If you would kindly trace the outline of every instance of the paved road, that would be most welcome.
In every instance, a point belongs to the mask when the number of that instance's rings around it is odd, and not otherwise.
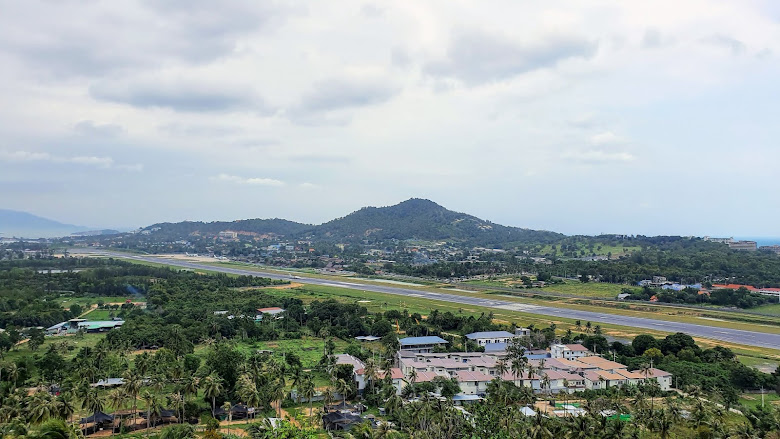
[[[300,276],[293,280],[301,283],[328,286],[444,301],[455,303],[572,319],[669,332],[683,332],[693,336],[758,347],[780,349],[780,334],[773,334],[678,322],[672,322],[653,319],[534,305],[480,297],[474,297],[409,289],[404,287],[356,283],[345,281],[314,278]],[[107,251],[92,251],[106,256],[158,263],[185,268],[214,271],[232,274],[265,277],[275,279],[292,280],[290,275],[209,265],[151,256],[139,256]],[[79,250],[74,250],[72,254],[78,254]]]

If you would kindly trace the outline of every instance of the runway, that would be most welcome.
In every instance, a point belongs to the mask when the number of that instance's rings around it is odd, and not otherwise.
[[[307,284],[328,286],[434,300],[469,305],[541,315],[616,325],[675,333],[682,332],[692,336],[751,346],[780,349],[780,334],[773,334],[679,322],[673,322],[640,317],[635,317],[612,314],[535,305],[482,297],[473,297],[405,288],[397,286],[356,283],[347,281],[312,278],[296,274],[294,281]],[[89,253],[112,257],[164,264],[177,267],[251,276],[265,277],[273,279],[292,280],[290,275],[209,265],[198,263],[151,256],[140,256],[102,250],[89,249]],[[88,253],[81,249],[73,249],[72,254]]]

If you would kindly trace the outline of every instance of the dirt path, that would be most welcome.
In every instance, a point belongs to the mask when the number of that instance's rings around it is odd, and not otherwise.
[[[280,407],[281,418],[283,419],[287,419],[289,422],[298,427],[302,427],[301,426],[297,419],[288,413],[285,409],[281,408]]]

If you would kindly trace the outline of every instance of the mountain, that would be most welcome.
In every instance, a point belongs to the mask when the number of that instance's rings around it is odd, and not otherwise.
[[[552,232],[505,226],[489,222],[468,214],[451,211],[430,200],[413,198],[395,205],[386,207],[365,207],[344,217],[336,219],[316,227],[311,233],[315,239],[363,240],[378,241],[390,239],[406,240],[411,239],[436,241],[443,240],[465,242],[473,245],[498,246],[512,243],[549,242],[562,238],[564,235]]]
[[[150,232],[154,237],[166,241],[173,241],[186,238],[192,234],[209,235],[215,235],[222,231],[232,231],[254,233],[259,235],[270,234],[282,236],[289,236],[296,235],[312,228],[311,225],[276,218],[274,219],[253,219],[230,221],[203,222],[187,221],[175,223],[159,223],[141,229]]]
[[[75,233],[89,230],[89,228],[68,224],[62,223],[25,212],[4,209],[0,209],[0,234],[4,237],[23,237],[27,238],[56,237],[65,236]]]
[[[173,242],[197,235],[204,236],[214,236],[223,231],[245,232],[260,235],[275,235],[281,239],[291,239],[302,238],[323,241],[342,242],[381,241],[393,239],[403,240],[452,241],[478,246],[498,246],[525,243],[548,243],[561,239],[564,235],[552,232],[510,227],[492,223],[467,214],[451,211],[429,200],[412,198],[393,206],[383,207],[365,207],[344,217],[338,218],[320,225],[309,225],[281,219],[254,219],[233,221],[160,223],[143,228],[139,239],[151,242]]]

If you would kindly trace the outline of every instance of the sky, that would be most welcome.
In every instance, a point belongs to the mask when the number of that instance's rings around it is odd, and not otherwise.
[[[367,206],[385,206],[416,196],[501,224],[579,234],[611,233],[746,236],[780,236],[780,172],[780,5],[773,1],[518,1],[370,1],[50,0],[0,1],[0,208],[22,210],[64,222],[94,227],[136,227],[164,221],[282,218],[317,224]]]

